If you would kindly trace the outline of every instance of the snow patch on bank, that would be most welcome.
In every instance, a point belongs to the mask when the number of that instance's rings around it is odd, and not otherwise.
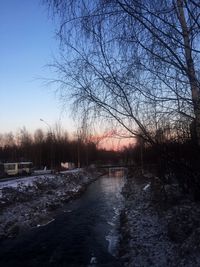
[[[160,216],[152,203],[151,185],[147,179],[143,179],[139,177],[130,176],[127,180],[127,182],[123,190],[123,194],[125,199],[125,208],[123,212],[123,216],[121,219],[123,222],[121,226],[123,247],[121,247],[122,253],[121,257],[124,262],[124,266],[153,266],[157,267],[164,266],[174,266],[172,265],[176,252],[176,246],[168,238],[165,220]]]
[[[156,176],[150,180],[151,175],[145,177],[135,170],[133,174],[129,175],[123,191],[125,202],[125,208],[121,214],[121,230],[122,236],[120,250],[120,256],[124,263],[124,266],[153,266],[157,267],[166,266],[174,267],[178,266],[189,267],[199,267],[200,265],[200,204],[192,200],[185,194],[181,193],[177,184],[168,184],[164,186],[165,190],[163,194],[163,184],[159,184]]]
[[[55,175],[42,175],[38,176],[31,176],[20,178],[14,178],[10,180],[1,182],[0,180],[0,190],[2,190],[2,188],[9,187],[18,188],[16,187],[25,186],[33,186],[33,183],[38,180],[43,179],[50,179],[55,177]]]

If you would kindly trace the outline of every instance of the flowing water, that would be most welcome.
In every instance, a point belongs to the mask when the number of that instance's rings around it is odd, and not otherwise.
[[[16,238],[12,240],[7,240],[0,243],[0,266],[41,267],[45,266],[65,267],[72,266],[76,267],[80,266],[122,266],[116,256],[118,243],[118,236],[119,216],[120,210],[123,206],[123,198],[120,192],[124,184],[124,175],[123,171],[113,171],[107,176],[103,176],[91,184],[80,198],[72,201],[64,206],[64,210],[53,219],[49,224],[32,230],[20,235]]]

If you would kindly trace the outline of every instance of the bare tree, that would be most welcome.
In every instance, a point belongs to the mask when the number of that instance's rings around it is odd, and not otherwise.
[[[189,123],[194,122],[198,144],[200,145],[200,102],[199,67],[200,7],[197,1],[177,0],[168,1],[164,0],[116,0],[106,1],[102,0],[88,1],[46,0],[61,20],[61,24],[58,33],[61,39],[62,49],[61,57],[54,64],[58,73],[58,81],[62,88],[62,93],[71,94],[80,108],[87,107],[91,114],[98,116],[102,115],[108,120],[113,120],[125,130],[127,135],[140,136],[149,143],[156,143],[156,131],[166,125],[172,125],[186,117]]]
[[[37,129],[34,134],[34,141],[37,145],[37,143],[42,143],[44,140],[44,134],[42,130],[41,129]]]
[[[12,132],[8,132],[10,133],[7,133],[3,135],[2,134],[2,139],[1,143],[2,147],[9,146],[7,147],[11,147],[15,145],[16,143],[15,137],[13,133]]]

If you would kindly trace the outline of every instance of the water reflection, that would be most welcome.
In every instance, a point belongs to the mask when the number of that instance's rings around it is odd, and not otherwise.
[[[109,177],[125,177],[127,172],[127,168],[121,167],[112,167],[114,168],[109,168]]]

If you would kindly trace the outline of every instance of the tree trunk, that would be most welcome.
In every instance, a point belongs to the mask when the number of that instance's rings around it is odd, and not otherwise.
[[[190,33],[187,25],[186,18],[184,11],[184,5],[183,7],[184,1],[182,0],[177,0],[177,11],[178,17],[182,30],[184,45],[184,49],[187,68],[187,75],[188,77],[191,90],[192,96],[193,105],[195,117],[195,123],[194,121],[195,126],[197,142],[200,147],[200,91],[199,84],[194,66],[194,62],[192,56],[192,50],[190,40]]]

